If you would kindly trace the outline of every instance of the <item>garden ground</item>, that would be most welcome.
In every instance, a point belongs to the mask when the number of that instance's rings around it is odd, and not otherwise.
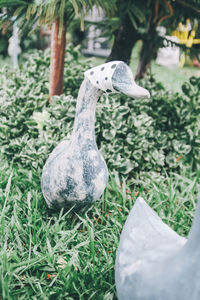
[[[37,172],[30,171],[20,168],[16,168],[1,161],[0,174],[0,181],[1,187],[0,192],[2,201],[0,219],[1,227],[1,242],[0,289],[1,299],[103,299],[107,300],[116,299],[116,294],[114,280],[114,268],[116,252],[119,242],[120,233],[127,216],[137,197],[142,196],[159,215],[162,219],[182,236],[187,236],[195,212],[197,186],[199,179],[193,174],[186,173],[182,175],[172,174],[155,181],[148,177],[138,189],[131,189],[123,183],[119,185],[114,179],[110,178],[109,184],[100,200],[84,212],[61,211],[56,213],[48,210],[41,193],[40,184]]]
[[[120,151],[121,135],[125,135],[126,151],[125,155],[132,155],[129,150],[134,148],[134,144],[139,145],[145,157],[141,156],[140,149],[135,149],[133,161],[138,163],[140,168],[148,164],[155,167],[154,177],[148,170],[143,177],[137,178],[136,171],[131,170],[135,181],[131,185],[124,179],[118,176],[110,169],[110,177],[108,185],[101,199],[84,212],[65,211],[55,212],[48,209],[42,196],[40,184],[41,171],[40,167],[50,150],[51,144],[60,140],[68,129],[67,125],[73,122],[74,111],[69,109],[70,103],[68,98],[58,97],[57,102],[53,105],[45,107],[51,117],[42,130],[47,134],[47,140],[40,139],[36,124],[32,118],[33,111],[41,111],[41,105],[45,106],[47,95],[46,81],[43,77],[47,75],[49,70],[48,57],[42,58],[35,56],[35,62],[31,61],[17,77],[8,72],[8,81],[2,94],[6,101],[2,105],[4,116],[4,123],[1,128],[0,140],[5,151],[0,163],[0,205],[1,209],[0,218],[0,295],[2,299],[52,299],[108,300],[117,299],[115,287],[114,272],[115,259],[121,231],[128,214],[138,196],[142,196],[166,223],[182,236],[186,236],[190,230],[196,207],[197,193],[200,176],[199,167],[195,168],[195,157],[199,152],[198,126],[193,106],[198,107],[198,81],[193,78],[185,87],[186,94],[176,98],[178,105],[171,96],[161,89],[160,96],[157,84],[152,88],[154,101],[140,103],[136,101],[132,102],[120,98],[115,100],[114,105],[118,105],[123,100],[123,107],[118,106],[118,113],[117,118],[130,119],[130,123],[123,123],[121,133],[115,136],[115,141],[119,141],[115,151]],[[105,145],[109,145],[107,141],[111,116],[114,121],[114,115],[110,108],[102,106],[102,111],[99,103],[98,119],[99,123],[98,132]],[[70,63],[72,59],[67,60],[68,74],[66,88],[71,84],[69,92],[77,90],[77,83],[72,76],[77,77],[80,67],[77,61],[73,62],[79,66],[74,74],[70,73]],[[163,169],[164,151],[170,147],[175,154],[176,161],[176,167],[170,169],[170,161],[166,163],[167,170]],[[167,76],[162,85],[169,83],[169,74],[173,74],[173,81],[178,78],[176,84],[181,85],[183,78],[179,77],[180,70],[169,71],[165,69]],[[157,147],[153,158],[150,154],[149,160],[144,161],[153,147]],[[177,120],[168,120],[172,112],[176,113]],[[105,156],[108,151],[110,156],[114,155],[113,150],[105,148]],[[164,118],[161,123],[156,123],[158,116]],[[12,140],[12,144],[5,145],[5,139]],[[131,135],[133,130],[138,133],[137,138]],[[154,136],[148,137],[150,128]],[[159,80],[164,80],[160,72]],[[149,108],[153,104],[153,114]],[[188,131],[183,131],[186,123]],[[12,87],[16,94],[10,93]],[[173,136],[177,138],[173,145]],[[179,143],[185,138],[185,144]],[[112,126],[120,126],[114,122]],[[177,125],[178,120],[183,123]],[[157,128],[161,124],[164,128]],[[11,99],[11,104],[6,102]],[[160,135],[156,135],[159,129]],[[177,166],[180,162],[180,170]],[[146,117],[147,123],[143,122]],[[188,76],[192,74],[183,74]]]

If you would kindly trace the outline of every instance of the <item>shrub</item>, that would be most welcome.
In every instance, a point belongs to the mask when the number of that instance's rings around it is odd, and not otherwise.
[[[37,149],[37,141],[39,134],[39,130],[35,127],[36,123],[32,118],[34,112],[40,112],[49,106],[48,98],[49,88],[49,73],[50,55],[49,51],[43,53],[42,51],[38,51],[31,54],[26,62],[17,71],[13,71],[10,67],[6,67],[0,71],[0,83],[1,87],[0,94],[0,112],[1,116],[0,137],[0,142],[2,147],[2,151],[7,158],[16,162],[23,162],[25,158],[23,157],[24,149],[33,143]],[[80,62],[78,49],[71,46],[70,44],[66,49],[65,70],[64,94],[76,97],[78,92],[79,87],[83,79],[83,73],[88,67],[88,63]],[[34,160],[27,158],[25,165],[27,165]]]
[[[172,94],[166,91],[161,84],[157,83],[152,79],[142,83],[151,92],[151,99],[139,100],[128,99],[120,95],[109,100],[109,105],[102,108],[101,118],[97,119],[97,125],[99,123],[97,140],[102,151],[107,159],[110,169],[116,169],[121,173],[126,174],[132,177],[141,172],[155,171],[160,173],[163,169],[167,170],[176,169],[177,171],[184,166],[190,167],[194,170],[199,169],[200,155],[199,151],[200,141],[200,91],[199,93],[200,78],[191,77],[190,82],[183,85],[183,94]]]
[[[200,140],[200,95],[199,91],[200,83],[200,78],[192,77],[189,82],[182,86],[183,94],[167,92],[162,85],[150,77],[141,83],[151,92],[151,99],[138,100],[132,99],[119,94],[112,95],[107,99],[104,95],[97,104],[96,119],[96,131],[97,143],[108,165],[109,170],[133,179],[139,174],[152,171],[158,174],[162,172],[186,167],[190,168],[194,171],[200,168],[200,156],[199,152]],[[77,51],[70,46],[67,50],[68,56],[66,60],[65,75],[65,96],[54,97],[53,103],[48,106],[48,86],[49,54],[42,56],[40,52],[30,59],[24,67],[15,74],[6,69],[4,88],[1,92],[2,103],[1,110],[3,117],[3,123],[1,127],[0,136],[3,152],[6,157],[24,165],[30,167],[38,168],[42,167],[50,152],[61,140],[70,136],[72,129],[75,112],[76,98],[79,87],[83,78],[83,72],[88,66],[80,62],[80,58]]]

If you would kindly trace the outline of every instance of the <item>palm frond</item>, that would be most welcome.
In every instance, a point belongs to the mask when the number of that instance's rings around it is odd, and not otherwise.
[[[135,29],[139,28],[138,27],[137,23],[136,23],[135,19],[129,10],[127,12],[132,24]]]
[[[76,0],[69,0],[73,6],[75,12],[75,16],[78,16],[79,10],[79,8]]]
[[[136,5],[132,2],[129,6],[128,9],[129,13],[130,11],[133,19],[133,15],[141,22],[145,21],[145,13],[144,8],[143,8],[138,5]]]
[[[18,6],[20,5],[27,6],[27,2],[26,2],[22,0],[15,0],[17,1],[9,0],[4,1],[6,0],[0,0],[0,8],[3,7],[9,7]]]
[[[65,4],[65,0],[61,0],[61,2],[59,12],[59,37],[61,37],[63,29],[64,20]]]

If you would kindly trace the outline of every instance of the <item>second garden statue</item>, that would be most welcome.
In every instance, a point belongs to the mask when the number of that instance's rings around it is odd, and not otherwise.
[[[43,195],[49,207],[54,207],[63,208],[75,205],[75,207],[82,208],[90,204],[100,198],[106,186],[108,179],[108,172],[106,164],[102,156],[98,150],[95,139],[95,113],[97,101],[103,92],[121,92],[133,98],[144,98],[150,96],[148,91],[135,83],[131,70],[126,64],[120,61],[113,61],[93,68],[85,72],[85,77],[81,85],[78,96],[76,108],[76,112],[73,130],[70,141],[64,140],[52,151],[43,169],[41,182]]]

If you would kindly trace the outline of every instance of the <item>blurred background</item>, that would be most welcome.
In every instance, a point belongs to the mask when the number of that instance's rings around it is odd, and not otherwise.
[[[131,1],[113,0],[109,2],[105,1],[52,1],[8,1],[0,1],[1,12],[0,25],[0,66],[7,64],[20,65],[36,49],[44,50],[50,47],[53,39],[52,28],[56,21],[60,36],[62,28],[65,36],[64,45],[71,43],[74,47],[79,46],[83,60],[90,57],[92,64],[96,65],[111,60],[122,60],[129,64],[136,75],[136,79],[143,78],[148,71],[172,90],[179,90],[182,83],[192,75],[200,76],[200,63],[199,58],[200,48],[199,3],[194,0],[188,2],[180,0],[172,1],[162,0],[138,1],[140,0]]]

